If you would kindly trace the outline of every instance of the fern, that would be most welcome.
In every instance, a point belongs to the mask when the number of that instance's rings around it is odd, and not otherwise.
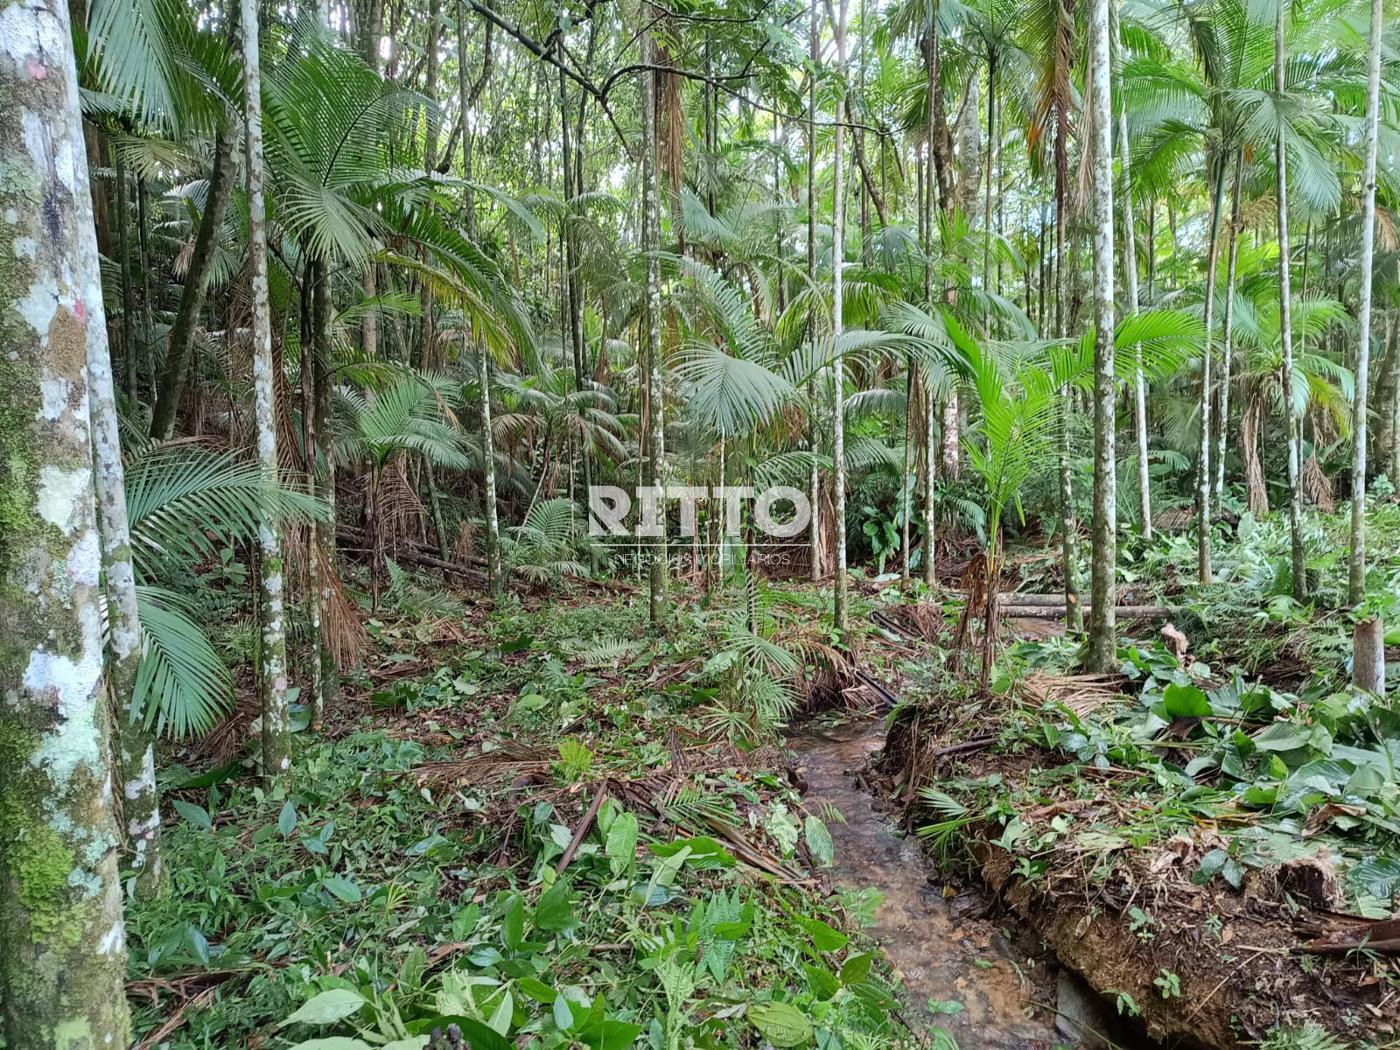
[[[391,559],[386,559],[389,580],[388,597],[392,605],[406,616],[420,618],[459,619],[464,616],[463,604],[440,590],[423,587]]]
[[[1319,1027],[1309,1025],[1301,1029],[1291,1030],[1277,1030],[1271,1033],[1261,1045],[1261,1050],[1351,1050],[1353,1045],[1334,1036]]]

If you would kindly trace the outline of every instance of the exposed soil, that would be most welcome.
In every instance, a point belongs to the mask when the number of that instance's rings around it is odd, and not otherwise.
[[[844,889],[874,888],[884,895],[871,932],[902,979],[905,1016],[917,1030],[920,1021],[948,1029],[962,1050],[1038,1050],[1065,1043],[1056,1033],[1053,1012],[1043,1005],[1054,1002],[1055,975],[1042,958],[1011,943],[991,921],[966,913],[979,910],[976,900],[946,898],[942,884],[931,880],[931,869],[916,841],[902,837],[875,807],[871,796],[853,776],[883,744],[883,724],[877,720],[824,729],[811,727],[788,743],[797,755],[797,770],[806,783],[805,803],[815,813],[834,805],[846,821],[827,821],[836,848],[832,883]],[[944,1003],[953,1013],[931,1012],[927,1003]]]
[[[1299,947],[1311,937],[1345,920],[1327,910],[1328,901],[1310,898],[1309,880],[1298,871],[1254,871],[1239,891],[1217,881],[1202,887],[1190,881],[1203,854],[1220,842],[1210,826],[1139,847],[1106,847],[1097,852],[1041,854],[1047,868],[1031,881],[1024,877],[1011,854],[989,844],[1002,830],[991,824],[964,829],[976,873],[1007,907],[1039,935],[1061,961],[1101,993],[1127,993],[1139,1007],[1149,1035],[1172,1047],[1242,1048],[1263,1038],[1274,1026],[1318,1025],[1349,1039],[1383,1040],[1400,1030],[1400,996],[1389,993],[1368,960],[1304,955]],[[948,747],[971,733],[965,710],[939,710],[935,705],[907,709],[890,731],[889,743],[880,760],[881,771],[919,823],[916,788],[955,772],[973,777],[998,773],[1010,792],[1033,767],[1059,765],[1062,759],[1033,748],[1005,755],[991,748],[950,754]],[[1087,823],[1096,816],[1110,823],[1124,806],[1104,780],[1101,790],[1086,797],[1052,799],[1019,815],[1034,830],[1067,813]],[[1132,908],[1151,916],[1151,926],[1133,929]],[[1324,860],[1312,882],[1329,878]],[[1178,986],[1166,988],[1154,982],[1174,979]]]

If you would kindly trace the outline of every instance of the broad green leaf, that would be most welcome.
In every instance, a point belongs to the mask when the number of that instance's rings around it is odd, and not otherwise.
[[[502,942],[509,951],[518,951],[524,939],[525,914],[523,900],[518,893],[513,893],[502,916],[501,933]]]
[[[860,982],[867,978],[872,968],[874,957],[872,953],[863,952],[849,956],[842,965],[840,972],[840,978],[843,984],[852,984]]]
[[[1194,686],[1173,683],[1167,686],[1163,695],[1163,704],[1167,714],[1174,718],[1201,718],[1211,716],[1213,712],[1210,702],[1204,691]]]
[[[818,949],[825,952],[834,952],[844,948],[849,941],[849,937],[844,933],[835,929],[821,920],[799,916],[797,920],[799,924],[809,935]]]
[[[669,843],[660,843],[650,846],[652,853],[661,858],[672,858],[685,852],[685,863],[699,871],[714,868],[732,868],[737,862],[735,857],[725,849],[723,845],[713,838],[706,836],[695,837],[675,840]]]
[[[330,989],[315,996],[279,1025],[283,1027],[296,1023],[311,1024],[328,1024],[353,1015],[365,1006],[366,1001],[360,993],[349,989]]]
[[[322,881],[325,888],[340,900],[346,903],[358,903],[362,898],[362,891],[355,882],[348,878],[340,876],[328,876]]]
[[[534,922],[539,931],[556,932],[570,928],[578,923],[569,893],[569,883],[561,878],[542,895],[534,913]]]
[[[289,837],[296,826],[298,819],[297,812],[292,802],[289,798],[284,803],[277,820],[278,827],[284,837]]]
[[[172,803],[175,810],[187,821],[201,830],[208,830],[213,826],[209,813],[201,806],[176,799]]]
[[[629,812],[623,812],[614,819],[607,833],[605,849],[613,875],[620,875],[630,870],[635,862],[635,854],[639,831],[637,817]]]
[[[778,1002],[752,1004],[748,1009],[747,1016],[758,1032],[775,1047],[784,1048],[803,1046],[812,1040],[814,1033],[811,1022],[801,1010],[789,1003]]]

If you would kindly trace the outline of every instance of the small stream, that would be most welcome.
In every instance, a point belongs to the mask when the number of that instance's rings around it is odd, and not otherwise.
[[[827,821],[835,846],[835,868],[830,872],[833,884],[850,890],[872,887],[885,895],[869,934],[880,944],[903,983],[904,1016],[914,1028],[941,1027],[956,1040],[959,1050],[1042,1050],[1077,1042],[1056,1034],[1053,1011],[1037,1005],[1055,1001],[1055,974],[1043,959],[1015,948],[994,923],[979,917],[981,901],[961,895],[950,901],[916,841],[902,837],[873,804],[872,796],[851,777],[884,742],[884,723],[877,719],[831,727],[808,726],[787,741],[808,788],[804,801],[813,813],[834,805],[846,822]],[[943,1006],[930,1011],[929,1001]]]

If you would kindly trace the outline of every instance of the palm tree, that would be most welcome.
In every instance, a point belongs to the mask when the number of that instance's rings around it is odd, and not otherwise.
[[[846,479],[844,411],[845,393],[844,369],[841,354],[833,352],[831,367],[833,399],[833,497],[835,528],[834,632],[844,642],[847,629]],[[844,90],[838,89],[836,107],[833,154],[832,277],[832,343],[840,341],[843,329],[844,230],[845,221],[844,142]],[[834,18],[838,76],[845,77],[847,60],[846,47],[848,0],[836,0]]]
[[[1282,350],[1281,385],[1285,392],[1292,392],[1294,366],[1291,315],[1291,259],[1290,254],[1286,130],[1286,125],[1280,120],[1275,141],[1277,224],[1279,247],[1279,333]],[[1292,592],[1295,600],[1303,602],[1306,592],[1305,565],[1301,531],[1300,440],[1300,421],[1295,411],[1295,399],[1289,395],[1284,401],[1287,423],[1289,507],[1288,511],[1291,543]],[[1285,3],[1277,0],[1274,36],[1274,89],[1281,98],[1287,89],[1285,41]],[[1209,524],[1203,520],[1202,529]]]
[[[470,466],[447,405],[453,391],[449,382],[415,374],[400,375],[382,390],[362,392],[347,387],[336,390],[336,415],[332,437],[336,460],[368,470],[364,506],[365,535],[370,545],[372,600],[377,611],[387,552],[407,525],[422,517],[424,509],[407,477],[410,460],[417,457],[434,466],[464,470]]]
[[[210,730],[232,703],[232,676],[196,619],[201,610],[198,592],[189,587],[189,566],[216,559],[221,551],[257,542],[260,522],[268,515],[275,527],[325,519],[325,505],[279,480],[269,481],[258,462],[178,441],[137,446],[124,463],[126,506],[140,620],[140,657],[129,719],[141,732],[183,739]]]
[[[645,373],[643,385],[646,416],[647,480],[652,489],[662,489],[665,474],[664,425],[664,387],[662,375],[660,268],[656,253],[659,246],[660,225],[656,113],[657,74],[650,69],[641,71],[641,106],[643,122],[643,138],[641,152],[642,210],[642,250],[645,255],[644,349],[642,367]],[[664,528],[659,535],[653,538],[649,571],[649,614],[653,627],[660,627],[665,617],[667,562],[667,546]],[[650,34],[643,32],[641,43],[645,62],[650,60],[653,47]]]
[[[1093,267],[1095,318],[1094,381],[1094,440],[1095,452],[1091,602],[1091,619],[1086,663],[1092,671],[1105,672],[1115,667],[1117,655],[1115,622],[1116,590],[1116,401],[1118,392],[1114,350],[1114,231],[1112,173],[1112,116],[1109,0],[1090,0],[1090,86],[1093,109],[1090,118],[1094,133],[1091,146],[1093,217]]]
[[[1351,514],[1348,601],[1356,605],[1364,600],[1366,571],[1365,526],[1367,404],[1370,356],[1374,242],[1376,219],[1376,177],[1379,129],[1380,83],[1380,57],[1382,44],[1383,12],[1381,0],[1371,0],[1365,136],[1365,157],[1363,171],[1362,239],[1360,259],[1360,292],[1358,312],[1358,344],[1354,408],[1353,456],[1351,482]]]
[[[274,484],[278,473],[276,410],[268,274],[262,126],[261,70],[257,0],[240,0],[240,22],[244,79],[245,167],[249,205],[249,263],[252,306],[251,338],[255,428],[258,456],[266,481]],[[259,686],[262,703],[262,775],[269,781],[284,777],[290,768],[290,722],[287,695],[286,631],[284,599],[284,574],[280,541],[275,525],[265,513],[259,528],[260,558],[258,568],[260,604]]]

